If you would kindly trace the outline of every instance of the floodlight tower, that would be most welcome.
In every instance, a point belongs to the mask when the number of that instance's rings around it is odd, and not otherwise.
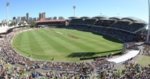
[[[76,6],[74,4],[73,9],[74,18],[76,15],[75,14],[76,10]]]
[[[8,26],[8,14],[9,6],[10,4],[8,0],[6,0],[6,23]]]
[[[149,43],[150,30],[150,0],[148,0],[148,8],[149,18],[148,27],[147,31],[148,30],[146,42]]]

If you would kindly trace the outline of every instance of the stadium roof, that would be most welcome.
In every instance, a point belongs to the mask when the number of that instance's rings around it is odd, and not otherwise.
[[[35,21],[38,22],[64,22],[66,20],[38,20],[40,21]]]
[[[89,17],[85,16],[79,18],[83,19],[89,19]]]
[[[121,19],[117,17],[110,17],[109,20],[117,20],[117,21]]]
[[[71,19],[69,20],[73,19],[77,19],[78,17],[71,16],[73,17],[68,17],[68,19]]]
[[[97,16],[93,17],[93,18],[101,20],[108,20],[108,18],[104,16]]]
[[[129,20],[135,23],[142,23],[146,24],[146,22],[145,21],[138,18],[132,17],[125,17],[120,20]]]

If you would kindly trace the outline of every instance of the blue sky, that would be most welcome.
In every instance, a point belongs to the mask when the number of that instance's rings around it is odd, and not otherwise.
[[[105,16],[112,17],[116,16],[121,17],[134,17],[142,19],[146,21],[148,21],[148,5],[147,0],[7,0],[10,2],[9,13],[9,18],[11,18],[14,16],[23,16],[28,12],[30,16],[34,17],[38,17],[39,12],[46,12],[46,16],[52,17],[56,16],[60,16],[67,17],[73,16],[73,5],[76,5],[76,16],[80,17],[81,16],[88,16],[90,17],[102,15]],[[6,17],[6,7],[5,9],[6,4],[6,0],[0,0],[0,6],[1,4],[0,11],[0,20],[5,19]]]

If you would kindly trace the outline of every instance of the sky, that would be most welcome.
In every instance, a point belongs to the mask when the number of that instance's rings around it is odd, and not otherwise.
[[[148,0],[0,0],[0,6],[1,4],[0,11],[0,20],[6,19],[6,2],[9,1],[10,3],[8,10],[8,15],[9,19],[10,19],[15,16],[15,17],[20,16],[25,16],[27,12],[28,14],[29,12],[29,16],[34,17],[38,17],[40,12],[46,12],[46,17],[62,16],[66,18],[72,16],[73,16],[73,7],[75,4],[76,8],[76,16],[79,17],[86,16],[91,17],[98,16],[115,17],[133,17],[141,19],[147,22],[148,22]]]

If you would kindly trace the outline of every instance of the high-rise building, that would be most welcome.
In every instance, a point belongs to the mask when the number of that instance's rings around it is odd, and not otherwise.
[[[45,19],[46,17],[46,13],[44,11],[42,14],[42,18]]]
[[[43,13],[39,13],[39,20],[45,20],[46,18],[46,13],[44,11]]]
[[[13,17],[13,20],[16,20],[16,17]]]
[[[21,21],[21,17],[17,17],[17,22],[20,22]]]
[[[42,18],[42,13],[39,13],[39,20],[43,19]]]
[[[21,21],[25,21],[26,19],[25,15],[24,17],[23,15],[21,18]]]
[[[26,13],[26,20],[28,23],[29,19],[29,13]]]

